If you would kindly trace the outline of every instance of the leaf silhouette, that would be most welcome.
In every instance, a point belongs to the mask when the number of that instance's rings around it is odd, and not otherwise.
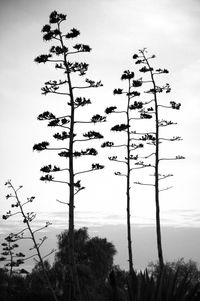
[[[73,38],[75,38],[80,35],[80,31],[74,28],[72,28],[69,33],[68,33],[64,36],[68,39]]]
[[[47,146],[49,146],[49,143],[45,141],[42,142],[37,144],[36,143],[33,147],[33,150],[41,151],[47,149]]]
[[[118,108],[115,106],[111,106],[107,108],[106,107],[105,113],[108,114],[112,113]]]

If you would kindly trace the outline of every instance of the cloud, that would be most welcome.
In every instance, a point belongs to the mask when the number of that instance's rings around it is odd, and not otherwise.
[[[126,225],[126,214],[116,214],[101,212],[86,211],[84,212],[75,212],[75,224],[76,228],[82,227],[86,227],[90,228],[94,227],[111,226]],[[200,228],[200,213],[195,210],[188,209],[176,210],[169,210],[161,212],[161,225],[171,227],[187,227]],[[36,219],[32,222],[32,226],[33,230],[35,230],[45,226],[45,225],[48,220],[51,224],[48,229],[43,229],[41,233],[49,231],[49,229],[53,229],[57,231],[61,231],[68,228],[68,216],[66,212],[38,212]],[[6,235],[14,231],[19,231],[24,228],[25,224],[19,222],[19,219],[16,217],[12,217],[7,220],[1,222],[0,231],[1,235]],[[145,213],[145,216],[140,215],[136,216],[132,215],[131,220],[133,227],[146,227],[144,228],[155,226],[155,218],[151,216],[148,217]]]
[[[200,213],[193,210],[181,209],[183,210],[169,210],[161,214],[163,248],[166,260],[173,260],[182,257],[199,261],[200,247],[196,239],[200,234]],[[125,216],[110,213],[108,214],[102,214],[102,212],[77,212],[76,217],[76,228],[86,226],[89,230],[89,235],[94,236],[105,237],[115,245],[117,250],[117,254],[115,258],[115,263],[120,265],[123,268],[128,268],[127,259],[126,220]],[[157,261],[156,236],[155,219],[149,218],[143,218],[138,216],[132,218],[132,230],[133,248],[135,267],[138,269],[144,269],[150,261]],[[43,255],[47,254],[51,250],[57,247],[57,235],[67,228],[67,220],[65,212],[40,212],[37,216],[37,220],[33,224],[34,230],[45,224],[46,220],[52,221],[53,225],[48,227],[42,233],[38,232],[38,238],[45,235],[48,237],[41,249]],[[0,238],[2,242],[4,236],[18,228],[19,222],[15,219],[9,219],[1,224]],[[32,243],[27,241],[20,241],[20,251],[30,254],[29,248],[32,246]],[[33,262],[29,260],[26,264],[26,268],[30,270],[33,266]],[[52,263],[54,259],[54,254],[53,253],[49,259]],[[148,250],[144,247],[148,245]]]

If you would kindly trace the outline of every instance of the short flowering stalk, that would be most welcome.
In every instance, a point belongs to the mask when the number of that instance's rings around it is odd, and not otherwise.
[[[49,288],[55,301],[58,300],[55,292],[50,280],[44,264],[44,258],[56,251],[52,249],[49,253],[44,256],[42,256],[40,249],[44,242],[45,242],[48,237],[44,236],[37,241],[35,234],[36,233],[48,227],[51,223],[47,222],[44,226],[32,231],[31,223],[36,217],[36,213],[32,212],[25,213],[24,208],[26,205],[33,202],[35,198],[34,196],[27,198],[26,202],[21,202],[18,195],[18,191],[23,187],[21,185],[17,190],[9,179],[5,184],[8,188],[12,190],[12,193],[10,193],[5,197],[8,199],[12,199],[15,201],[11,204],[11,208],[17,208],[17,211],[12,212],[10,209],[8,212],[1,217],[5,220],[13,216],[17,215],[21,215],[23,222],[26,226],[26,227],[17,233],[11,233],[6,239],[8,245],[5,245],[7,252],[10,257],[10,264],[9,262],[10,270],[10,275],[12,275],[12,270],[13,266],[17,266],[24,263],[24,261],[33,258],[37,259],[41,266],[46,280]],[[25,257],[24,253],[19,253],[14,256],[16,257],[23,257],[14,262],[14,258],[13,249],[19,246],[14,242],[27,239],[32,240],[33,246],[29,249],[35,251],[35,254]],[[26,234],[28,231],[29,235]]]

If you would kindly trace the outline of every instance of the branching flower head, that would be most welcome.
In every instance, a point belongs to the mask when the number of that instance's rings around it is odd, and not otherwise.
[[[49,19],[49,23],[53,24],[56,23],[60,23],[62,21],[66,20],[66,15],[64,14],[60,14],[56,11],[54,11],[50,14]]]
[[[104,142],[101,146],[102,148],[106,147],[110,147],[114,146],[114,143],[109,141]]]
[[[113,131],[124,131],[128,129],[130,127],[126,124],[118,124],[120,125],[116,125],[110,129]]]
[[[45,141],[42,142],[38,144],[36,144],[33,146],[33,150],[42,151],[48,148],[46,147],[49,146],[49,143]]]
[[[105,113],[108,114],[115,112],[115,110],[118,108],[116,106],[113,106],[106,108]]]
[[[50,54],[45,55],[47,54],[43,54],[41,55],[37,57],[36,57],[34,61],[37,63],[46,63],[49,59],[50,58],[53,56]]]
[[[122,94],[123,93],[123,89],[117,88],[119,89],[114,89],[113,93],[114,95],[118,94]]]
[[[128,70],[125,70],[122,75],[121,78],[121,80],[127,80],[128,79],[129,80],[133,78],[134,78],[135,75],[133,74],[135,73]]]
[[[99,170],[104,168],[104,166],[98,163],[94,164],[92,164],[92,170]]]
[[[104,116],[102,116],[98,114],[97,114],[93,116],[92,115],[91,122],[94,123],[101,122],[105,122],[106,121],[106,117]]]
[[[73,38],[75,38],[80,35],[80,31],[74,28],[72,28],[69,33],[68,33],[64,36],[68,39]]]

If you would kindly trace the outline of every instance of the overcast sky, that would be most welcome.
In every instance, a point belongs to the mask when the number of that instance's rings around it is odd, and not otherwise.
[[[89,113],[103,113],[106,107],[121,102],[120,97],[113,96],[112,92],[115,87],[124,87],[120,79],[121,74],[126,68],[138,72],[132,60],[132,55],[139,49],[147,47],[150,54],[156,54],[155,66],[168,69],[171,73],[163,78],[163,83],[169,82],[173,88],[168,101],[174,100],[182,103],[181,110],[174,113],[167,113],[168,118],[178,122],[177,126],[170,128],[169,135],[182,135],[183,141],[166,145],[165,150],[171,154],[185,156],[187,160],[173,161],[165,166],[163,171],[175,174],[165,184],[174,188],[161,194],[161,215],[165,220],[173,211],[173,218],[169,225],[186,225],[183,216],[184,209],[187,216],[187,226],[195,226],[197,222],[196,218],[200,211],[200,192],[198,188],[200,183],[200,155],[199,151],[200,105],[199,77],[200,69],[200,2],[195,0],[56,0],[29,1],[25,0],[0,0],[0,39],[1,43],[0,54],[1,59],[0,90],[0,126],[1,148],[0,189],[1,215],[10,207],[4,196],[7,192],[4,183],[7,179],[12,179],[14,184],[24,186],[23,196],[37,195],[34,210],[56,212],[68,210],[59,203],[55,199],[66,200],[66,187],[55,184],[48,184],[38,181],[41,175],[39,170],[42,165],[56,162],[56,155],[51,153],[39,154],[32,151],[33,144],[50,139],[53,131],[45,127],[45,123],[37,121],[37,116],[44,111],[61,112],[64,107],[64,100],[41,95],[40,89],[45,81],[58,77],[58,72],[46,65],[37,65],[33,61],[36,56],[46,52],[50,45],[42,41],[41,29],[43,25],[47,23],[49,14],[53,10],[67,14],[67,21],[64,25],[67,33],[73,26],[81,31],[79,41],[88,44],[92,47],[92,53],[84,55],[84,60],[90,64],[87,77],[96,80],[102,80],[104,87],[94,91],[89,92],[93,101],[93,105],[83,113],[83,118],[87,119]],[[113,172],[119,169],[115,164],[107,161],[107,155],[113,155],[117,153],[99,149],[99,159],[95,158],[93,161],[106,164],[107,169],[83,177],[82,183],[87,189],[79,194],[76,205],[77,212],[89,212],[95,215],[99,212],[106,215],[110,214],[125,215],[125,186],[122,178],[115,177]],[[149,219],[154,220],[154,202],[152,188],[135,187],[132,191],[132,214],[136,222],[142,225],[147,224]],[[120,121],[111,116],[108,125],[103,125],[102,129],[106,140],[111,139],[109,127]],[[133,178],[141,181],[140,175],[136,174]]]

